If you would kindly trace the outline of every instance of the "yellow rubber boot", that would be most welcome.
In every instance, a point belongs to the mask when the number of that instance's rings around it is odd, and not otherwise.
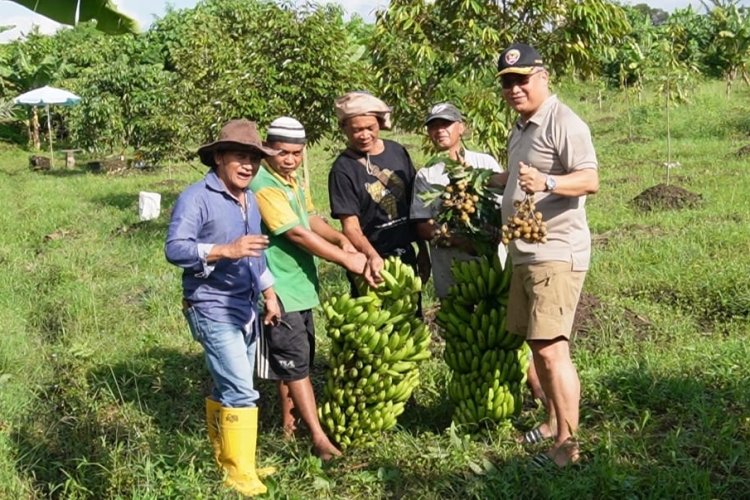
[[[221,452],[221,439],[219,433],[219,423],[221,404],[217,401],[210,398],[205,398],[206,408],[206,417],[209,439],[211,443],[216,462],[221,466],[220,456]]]
[[[267,487],[259,480],[255,467],[255,462],[257,435],[258,408],[234,408],[220,407],[219,433],[221,444],[220,463],[226,473],[225,484],[246,496],[253,496],[267,493]]]
[[[206,416],[208,431],[208,435],[212,446],[215,459],[218,465],[222,466],[221,457],[221,438],[219,432],[219,425],[220,411],[222,407],[220,403],[210,398],[205,398],[206,408]],[[264,478],[276,473],[276,467],[268,466],[270,467],[256,468],[256,473],[259,478]]]

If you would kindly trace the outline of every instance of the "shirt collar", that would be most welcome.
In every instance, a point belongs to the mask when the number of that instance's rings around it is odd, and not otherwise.
[[[211,169],[210,171],[206,173],[205,177],[205,181],[208,188],[217,191],[221,192],[226,191],[224,184],[218,176],[215,169]]]
[[[222,180],[219,177],[215,169],[212,169],[206,174],[205,179],[206,185],[210,190],[225,194],[234,200],[234,196],[230,194]]]
[[[291,180],[286,179],[271,168],[264,164],[261,168],[262,168],[269,174],[281,182],[295,189],[298,185],[296,171],[291,173]]]
[[[520,130],[524,129],[529,123],[533,123],[536,125],[540,125],[545,119],[554,104],[558,102],[557,94],[552,94],[547,98],[532,116],[525,123],[520,117],[517,123],[517,128]]]

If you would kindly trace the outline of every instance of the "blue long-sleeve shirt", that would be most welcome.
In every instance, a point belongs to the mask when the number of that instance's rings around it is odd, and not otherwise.
[[[265,257],[248,257],[237,260],[222,259],[209,264],[206,259],[214,245],[229,243],[246,234],[260,234],[260,217],[255,197],[251,191],[246,191],[247,201],[245,210],[229,193],[213,169],[200,181],[190,186],[179,196],[173,210],[165,246],[165,255],[169,262],[182,268],[183,295],[201,314],[214,321],[234,324],[243,328],[256,314],[260,291],[273,285],[273,278],[267,268]]]

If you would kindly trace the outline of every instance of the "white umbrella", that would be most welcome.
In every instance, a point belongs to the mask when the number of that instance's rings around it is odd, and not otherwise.
[[[54,104],[63,105],[72,105],[76,104],[80,101],[80,97],[68,91],[50,86],[45,86],[20,95],[12,101],[16,104],[38,106],[44,105],[47,113],[47,120],[50,149],[50,158],[51,166],[53,163],[53,141],[51,131],[51,124],[49,106]]]

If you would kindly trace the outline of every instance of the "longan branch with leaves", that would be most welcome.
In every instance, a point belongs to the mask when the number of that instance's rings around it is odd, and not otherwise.
[[[442,155],[432,159],[427,165],[433,165],[442,161],[449,180],[448,185],[432,184],[430,191],[420,194],[420,198],[427,204],[439,203],[438,213],[433,221],[435,228],[432,244],[439,246],[452,246],[452,240],[461,239],[470,241],[477,255],[494,255],[500,238],[499,229],[501,222],[501,215],[497,197],[501,192],[487,185],[489,178],[494,172],[490,170],[473,168],[465,163],[462,158],[455,160]]]

